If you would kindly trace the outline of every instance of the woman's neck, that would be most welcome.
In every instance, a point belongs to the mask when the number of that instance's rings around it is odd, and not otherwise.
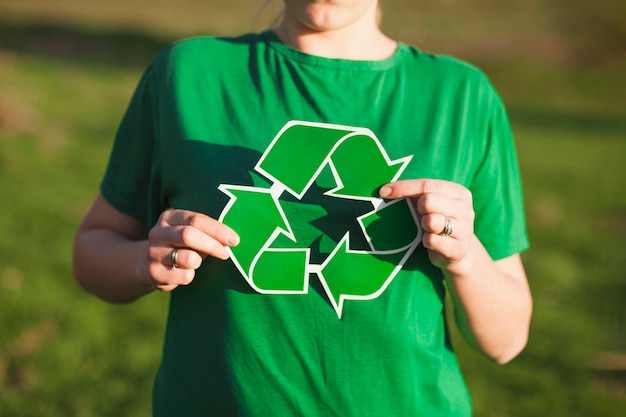
[[[302,21],[286,10],[283,19],[275,31],[280,40],[286,44],[305,53],[328,58],[355,60],[382,60],[392,56],[397,48],[397,43],[385,35],[379,28],[377,18],[377,10],[373,10],[360,18],[348,24],[325,27]]]

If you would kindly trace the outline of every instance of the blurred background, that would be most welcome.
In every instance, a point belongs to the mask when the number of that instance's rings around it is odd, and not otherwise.
[[[82,293],[71,278],[71,248],[74,232],[96,193],[117,126],[134,87],[153,53],[175,39],[200,35],[231,35],[264,29],[275,17],[281,1],[245,0],[214,1],[202,0],[0,0],[0,416],[149,416],[151,388],[159,361],[168,297],[157,293],[129,306],[110,306]],[[478,65],[492,79],[508,107],[516,137],[524,183],[532,249],[524,255],[536,304],[530,342],[524,353],[507,366],[497,366],[470,350],[453,334],[478,416],[570,417],[623,416],[626,409],[626,17],[626,0],[383,0],[383,26],[389,34],[426,51],[454,55]]]

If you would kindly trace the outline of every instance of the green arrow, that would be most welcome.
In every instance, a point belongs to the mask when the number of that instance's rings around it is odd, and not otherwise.
[[[365,134],[356,134],[345,139],[332,154],[331,159],[336,173],[339,179],[337,188],[328,193],[328,195],[371,198],[378,196],[377,189],[384,184],[396,180],[411,158],[405,158],[395,161],[390,161],[385,152],[376,138]]]
[[[229,248],[244,276],[249,277],[252,265],[257,255],[279,232],[288,236],[292,235],[289,224],[276,198],[269,189],[221,184],[219,189],[232,198],[221,214],[219,220],[233,229],[241,238],[239,245]]]
[[[342,240],[321,266],[318,275],[339,317],[341,317],[344,300],[349,299],[371,299],[377,297],[386,287],[401,267],[405,256],[414,250],[414,246],[392,253],[379,253],[359,251],[349,251],[349,234],[346,234]]]
[[[390,251],[395,251],[401,248],[411,245],[417,240],[421,240],[421,229],[418,225],[417,217],[413,207],[408,199],[398,199],[381,206],[375,211],[366,214],[358,218],[360,224],[372,250],[377,252]]]
[[[327,158],[341,138],[353,132],[355,128],[345,128],[340,126],[299,122],[289,122],[277,135],[262,157],[255,169],[282,185],[292,194],[300,199],[315,179],[325,164]]]
[[[259,293],[302,293],[307,291],[308,283],[308,272],[307,267],[309,260],[310,249],[276,250],[272,249],[261,252],[255,262],[250,273],[250,278]]]

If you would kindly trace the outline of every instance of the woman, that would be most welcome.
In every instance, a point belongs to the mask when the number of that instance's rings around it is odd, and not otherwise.
[[[516,158],[506,115],[498,95],[480,71],[455,59],[429,55],[387,37],[377,26],[378,0],[285,0],[283,19],[274,30],[232,38],[196,38],[172,44],[156,56],[144,74],[119,129],[100,193],[76,234],[74,261],[76,279],[86,290],[112,303],[130,302],[157,289],[172,292],[163,359],[154,390],[154,416],[238,415],[245,416],[471,416],[470,400],[447,334],[444,307],[445,288],[449,290],[460,332],[470,344],[500,364],[513,359],[526,345],[531,311],[531,298],[519,253],[528,247]]]

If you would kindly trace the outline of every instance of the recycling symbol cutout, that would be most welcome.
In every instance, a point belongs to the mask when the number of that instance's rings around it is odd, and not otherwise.
[[[341,318],[345,300],[371,300],[382,294],[419,244],[422,232],[414,209],[407,199],[385,200],[378,197],[377,190],[381,185],[398,179],[413,156],[391,161],[379,140],[371,130],[365,128],[298,121],[290,121],[276,135],[253,169],[272,183],[269,188],[228,184],[221,184],[218,188],[230,198],[218,219],[241,235],[239,245],[227,248],[231,259],[243,277],[256,292],[263,294],[306,294],[309,290],[309,276],[316,275],[338,317]],[[280,197],[288,193],[300,202],[322,171],[328,167],[337,186],[323,193],[329,197],[340,199],[346,204],[366,202],[371,204],[371,210],[355,218],[368,248],[364,250],[351,247],[351,240],[355,240],[354,231],[345,233],[328,256],[320,263],[311,263],[311,247],[282,247],[276,242],[285,237],[298,244],[291,225],[299,219],[290,219],[286,214]]]

